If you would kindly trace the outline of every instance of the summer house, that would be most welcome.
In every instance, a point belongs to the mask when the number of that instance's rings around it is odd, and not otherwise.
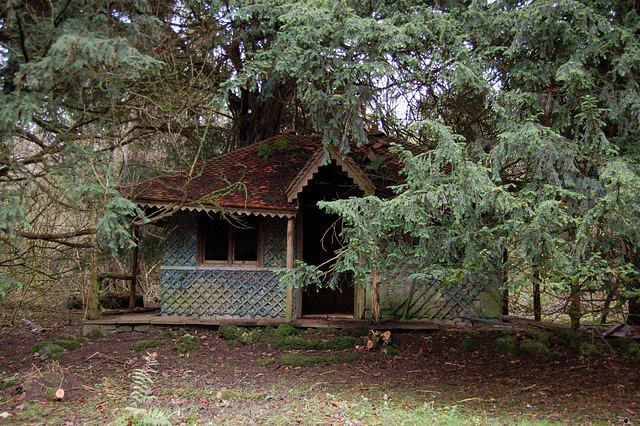
[[[293,268],[296,258],[313,265],[322,265],[331,259],[339,245],[335,224],[339,219],[319,209],[316,202],[376,194],[382,197],[393,196],[389,187],[398,183],[401,166],[398,156],[389,150],[392,143],[411,149],[409,144],[376,131],[368,134],[368,143],[358,147],[354,144],[346,157],[335,149],[323,147],[321,136],[302,136],[287,132],[201,163],[192,168],[137,183],[131,187],[130,199],[149,211],[156,209],[176,212],[163,220],[164,231],[162,274],[162,314],[218,319],[271,317],[288,321],[305,316],[322,315],[340,315],[364,319],[369,311],[367,289],[357,288],[346,278],[337,289],[295,289],[281,285],[278,272],[285,268]],[[499,308],[485,288],[471,283],[449,288],[416,287],[414,282],[400,288],[381,287],[382,312],[404,318],[451,319],[466,316],[485,316]]]

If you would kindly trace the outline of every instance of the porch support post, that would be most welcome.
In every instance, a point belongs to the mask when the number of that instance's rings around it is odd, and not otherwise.
[[[287,232],[286,265],[287,269],[294,269],[294,258],[295,236],[295,217],[289,217],[287,224]],[[294,308],[293,304],[294,300],[293,293],[293,286],[289,284],[286,291],[286,310],[285,317],[287,322],[292,322],[294,315]]]

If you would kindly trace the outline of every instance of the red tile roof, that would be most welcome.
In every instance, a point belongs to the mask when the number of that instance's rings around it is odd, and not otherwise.
[[[197,164],[192,170],[183,170],[135,183],[124,189],[128,197],[142,206],[177,204],[186,208],[215,208],[219,206],[228,209],[276,214],[294,214],[298,208],[287,201],[286,191],[289,186],[317,150],[322,148],[322,136],[301,136],[293,134],[281,134],[264,141],[252,144],[231,152]],[[395,179],[389,180],[389,176],[399,177],[400,165],[397,156],[388,151],[391,142],[407,146],[399,140],[380,133],[369,136],[369,143],[359,147],[352,146],[349,156],[353,161],[377,187],[377,192],[384,194],[389,184],[395,183]],[[382,161],[386,164],[384,174],[374,166]]]

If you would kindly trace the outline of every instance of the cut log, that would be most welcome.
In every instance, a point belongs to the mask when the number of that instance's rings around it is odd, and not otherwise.
[[[387,345],[391,344],[391,332],[387,331],[383,332],[375,330],[370,330],[368,336],[367,348],[370,350],[373,349],[379,349]]]
[[[65,393],[64,389],[60,388],[58,388],[55,393],[55,396],[58,401],[60,401],[64,399]]]

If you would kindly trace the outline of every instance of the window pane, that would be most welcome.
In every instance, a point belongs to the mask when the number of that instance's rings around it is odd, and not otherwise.
[[[203,224],[204,248],[204,260],[215,261],[228,261],[229,224],[225,220],[215,219],[207,216],[200,222]]]
[[[237,261],[257,261],[258,245],[258,220],[254,217],[249,218],[243,218],[241,228],[233,228],[234,239],[235,259]]]

